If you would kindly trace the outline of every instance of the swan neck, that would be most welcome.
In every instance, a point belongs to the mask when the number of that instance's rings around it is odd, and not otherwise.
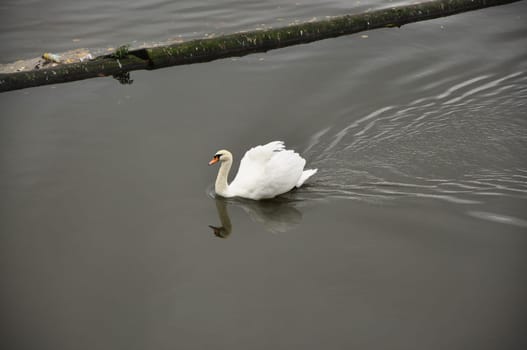
[[[232,163],[232,162],[229,158],[228,160],[221,162],[221,163],[216,180],[215,185],[215,189],[216,193],[222,196],[227,197],[228,195],[228,176]]]

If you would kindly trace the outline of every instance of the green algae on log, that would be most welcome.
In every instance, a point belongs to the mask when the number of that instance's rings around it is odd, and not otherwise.
[[[149,70],[172,66],[204,62],[230,57],[238,57],[258,52],[263,52],[284,47],[312,42],[373,29],[399,27],[405,24],[437,18],[487,7],[512,3],[521,0],[437,0],[422,3],[377,10],[365,13],[333,17],[325,20],[297,24],[275,29],[259,30],[204,39],[199,39],[177,44],[132,50],[122,50],[110,55],[99,56],[92,60],[81,62],[57,64],[53,67],[26,71],[0,74],[0,92],[51,84],[55,84],[97,77],[112,76],[120,76],[127,72],[144,69]]]

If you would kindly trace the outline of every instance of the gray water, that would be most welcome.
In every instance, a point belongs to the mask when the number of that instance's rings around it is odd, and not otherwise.
[[[133,72],[131,86],[103,78],[0,94],[0,271],[1,343],[5,349],[519,349],[527,345],[524,329],[527,313],[527,108],[527,2],[513,4],[390,29],[378,30],[240,58],[146,72]],[[3,1],[0,7],[0,63],[78,47],[104,49],[127,42],[139,45],[156,41],[207,36],[383,7],[397,2],[354,1],[135,1]],[[238,160],[250,146],[281,139],[320,171],[308,185],[274,200],[261,202],[214,198],[213,183],[217,169],[206,165],[217,149],[228,148]]]

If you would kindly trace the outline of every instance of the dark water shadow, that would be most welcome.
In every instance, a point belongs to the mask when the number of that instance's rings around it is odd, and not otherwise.
[[[220,197],[214,197],[216,208],[221,226],[209,225],[215,236],[222,238],[226,238],[233,232],[233,226],[228,211],[229,206],[242,208],[247,214],[252,221],[262,225],[268,231],[274,233],[282,233],[291,230],[301,222],[303,214],[298,207],[299,202],[288,198],[277,198],[270,200],[257,201],[235,198],[237,199],[228,199]]]

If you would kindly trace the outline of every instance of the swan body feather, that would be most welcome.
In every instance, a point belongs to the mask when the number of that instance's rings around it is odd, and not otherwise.
[[[220,167],[215,185],[216,193],[224,197],[241,197],[255,200],[272,198],[289,191],[296,187],[302,186],[305,181],[317,172],[317,168],[304,170],[306,160],[292,150],[287,150],[282,141],[274,141],[267,144],[254,147],[247,151],[241,160],[238,172],[233,181],[228,185],[227,180],[228,174],[232,164],[232,154],[226,150],[219,150],[209,164],[220,162]]]

